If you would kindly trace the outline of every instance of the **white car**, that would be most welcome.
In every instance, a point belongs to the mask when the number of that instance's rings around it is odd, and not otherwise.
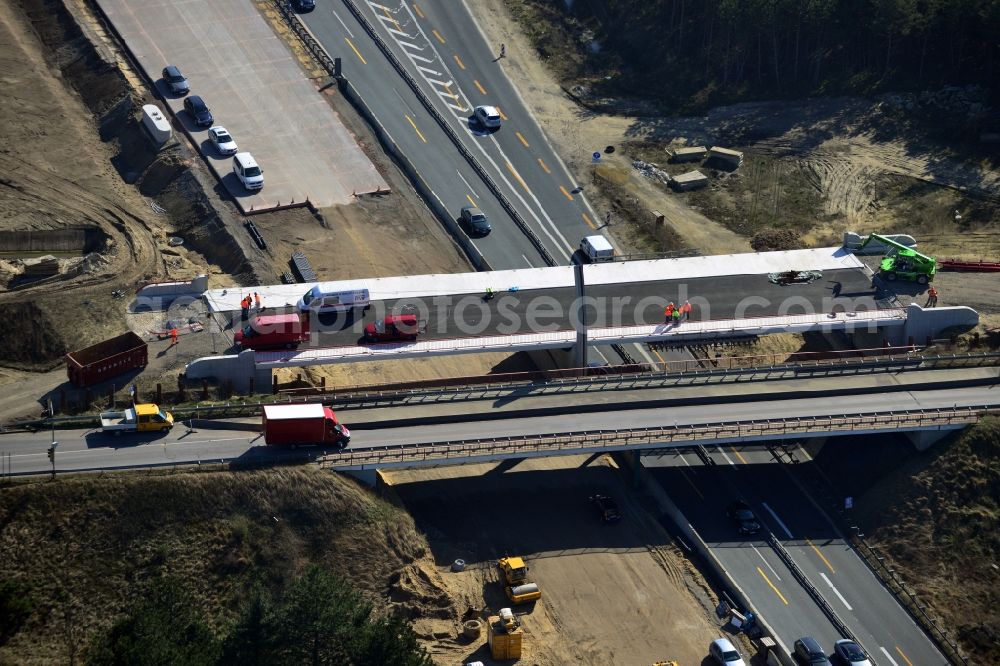
[[[216,125],[209,128],[208,133],[208,138],[221,155],[234,155],[239,151],[236,142],[225,127]]]
[[[498,109],[493,106],[477,106],[474,110],[474,116],[483,127],[488,128],[499,128],[501,125],[501,118]]]
[[[710,654],[719,666],[746,666],[746,665],[739,652],[727,638],[720,638],[711,642],[709,650]]]

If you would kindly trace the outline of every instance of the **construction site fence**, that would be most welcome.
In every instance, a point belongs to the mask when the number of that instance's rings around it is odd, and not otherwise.
[[[731,441],[762,441],[800,436],[804,438],[818,433],[845,432],[902,431],[926,429],[963,427],[978,422],[985,414],[998,414],[1000,410],[984,407],[970,407],[932,410],[907,410],[805,418],[801,417],[679,425],[667,427],[587,431],[545,436],[527,436],[449,441],[425,444],[349,449],[325,458],[324,465],[333,468],[371,468],[442,463],[480,458],[491,459],[527,456],[540,456],[573,452],[608,452],[702,442]]]

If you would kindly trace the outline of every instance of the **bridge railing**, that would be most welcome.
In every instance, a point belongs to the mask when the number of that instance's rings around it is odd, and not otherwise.
[[[420,465],[437,462],[508,458],[512,457],[594,451],[607,451],[661,447],[665,444],[688,444],[704,441],[736,441],[776,439],[816,433],[891,431],[956,428],[975,423],[988,413],[1000,413],[1000,409],[987,407],[962,407],[958,408],[927,410],[905,410],[848,415],[788,418],[678,425],[667,427],[588,431],[539,436],[533,435],[450,441],[422,444],[350,449],[325,457],[324,466],[335,468],[369,468],[389,466]]]

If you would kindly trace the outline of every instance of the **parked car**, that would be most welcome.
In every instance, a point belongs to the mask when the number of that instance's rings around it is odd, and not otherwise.
[[[617,503],[615,499],[609,496],[601,494],[595,494],[588,499],[596,508],[602,522],[609,523],[616,522],[621,519],[621,514]]]
[[[233,172],[247,190],[258,190],[262,188],[264,183],[263,171],[256,162],[250,152],[242,152],[236,154],[233,159]]]
[[[757,534],[761,530],[761,525],[747,503],[740,500],[736,500],[729,505],[727,509],[727,516],[736,523],[740,534],[747,535]]]
[[[501,118],[498,109],[493,106],[477,106],[474,110],[474,116],[479,123],[485,128],[489,128],[493,129],[501,127]]]
[[[208,106],[200,96],[195,95],[185,98],[184,103],[184,107],[192,119],[195,125],[199,127],[209,127],[213,125],[214,119]]]
[[[223,155],[235,155],[238,151],[237,144],[226,128],[220,125],[216,125],[209,128],[208,133],[208,138],[218,152]]]
[[[383,319],[366,325],[364,332],[364,339],[369,342],[395,342],[416,340],[419,328],[416,314],[404,314],[402,315],[388,315]]]
[[[301,12],[310,11],[315,8],[315,0],[293,0],[293,3],[296,9]]]
[[[488,235],[491,231],[491,226],[486,215],[477,207],[469,205],[461,208],[461,221],[467,233],[471,236],[481,237]]]
[[[714,639],[710,645],[709,652],[719,666],[747,666],[739,652],[727,638]]]
[[[825,652],[817,641],[813,637],[807,636],[799,639],[794,643],[794,654],[798,661],[805,666],[832,666]]]
[[[177,67],[173,65],[167,65],[162,72],[162,77],[168,89],[172,94],[182,96],[187,94],[190,90],[188,82]]]
[[[846,666],[872,666],[872,662],[862,648],[854,641],[847,639],[843,639],[836,642],[834,648],[834,652],[841,662]]]

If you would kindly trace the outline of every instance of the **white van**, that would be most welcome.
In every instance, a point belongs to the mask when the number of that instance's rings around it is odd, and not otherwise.
[[[263,172],[249,152],[240,152],[235,155],[233,159],[233,172],[247,190],[258,190],[262,188],[264,183]]]
[[[320,285],[316,285],[305,293],[298,303],[299,310],[303,312],[314,312],[321,313],[357,310],[367,311],[370,307],[370,297],[369,290],[365,288],[343,291],[326,290]]]
[[[589,262],[601,262],[612,261],[614,258],[614,249],[608,240],[602,235],[592,235],[584,238],[580,244],[580,252]]]

